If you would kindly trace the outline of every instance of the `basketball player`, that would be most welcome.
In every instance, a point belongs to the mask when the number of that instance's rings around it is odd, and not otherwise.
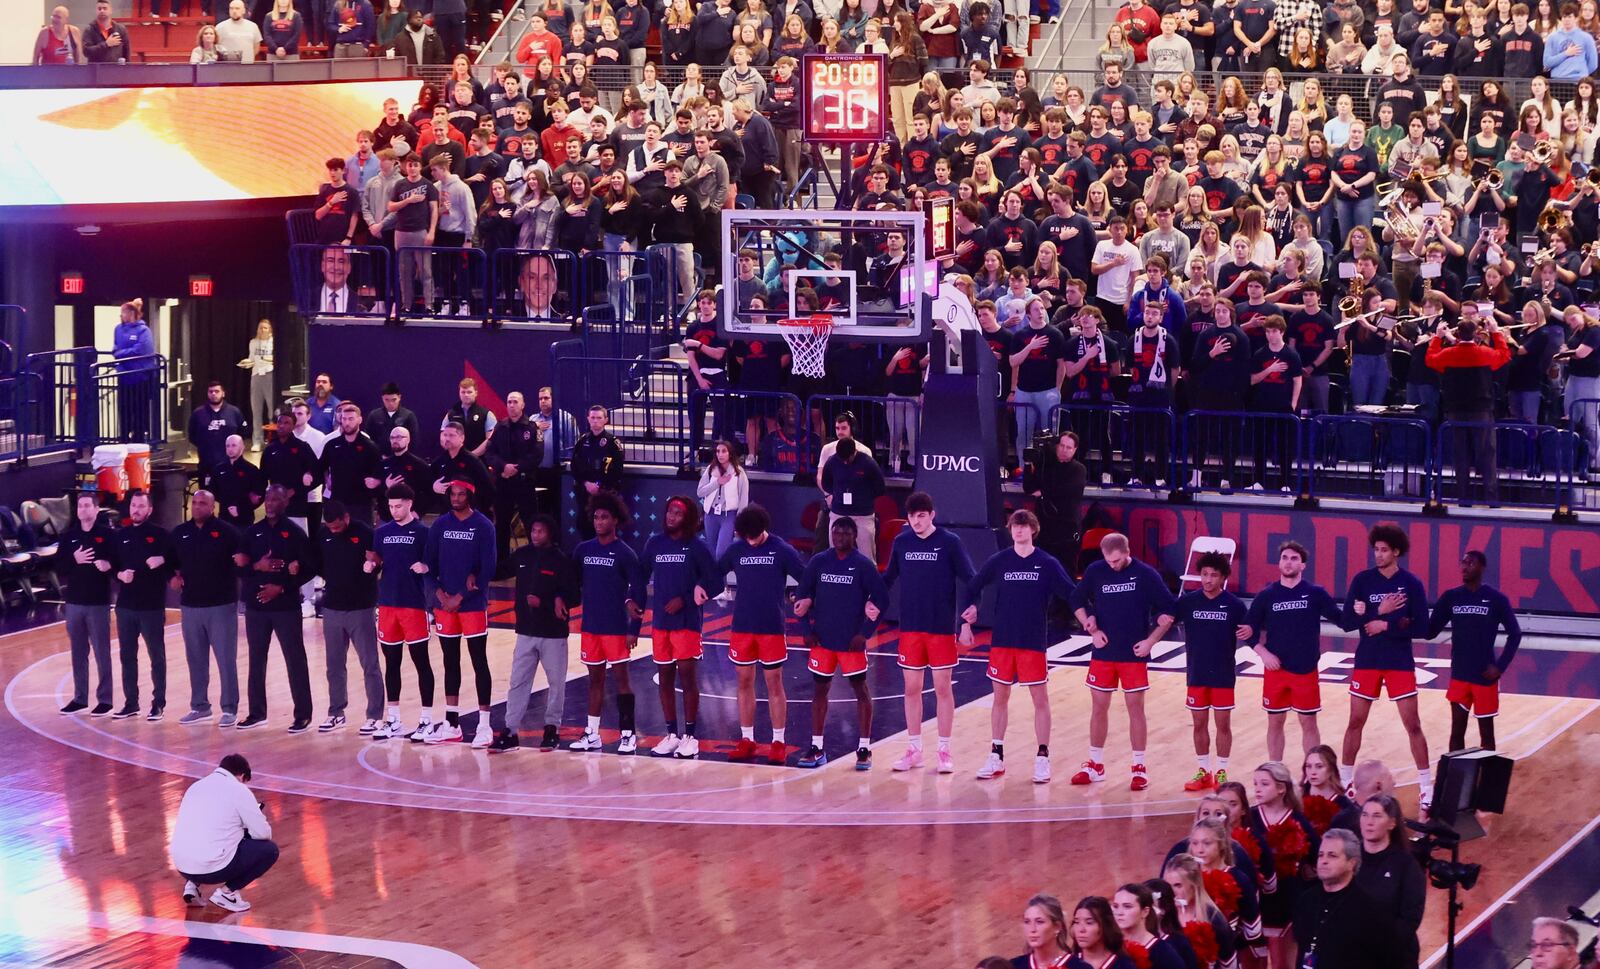
[[[992,743],[990,755],[975,777],[986,780],[1005,774],[1003,745],[1012,686],[1028,686],[1033,701],[1035,734],[1038,745],[1033,775],[1034,783],[1047,783],[1051,778],[1048,747],[1051,723],[1047,682],[1048,667],[1045,654],[1048,646],[1047,614],[1051,596],[1070,601],[1075,586],[1058,560],[1034,544],[1040,529],[1037,517],[1027,510],[1017,510],[1007,519],[1013,546],[997,552],[986,561],[967,586],[962,597],[962,621],[970,625],[977,620],[977,604],[985,588],[993,582],[997,586],[988,675],[995,687],[991,711]]]
[[[1361,743],[1363,729],[1372,705],[1385,690],[1396,705],[1418,771],[1422,805],[1431,803],[1432,783],[1426,738],[1420,724],[1412,638],[1427,631],[1428,613],[1425,588],[1415,575],[1400,567],[1399,561],[1409,549],[1408,535],[1395,524],[1379,524],[1368,532],[1375,567],[1359,572],[1351,581],[1344,609],[1346,622],[1360,629],[1350,687],[1351,706],[1340,766],[1341,781],[1349,787]]]
[[[1087,567],[1072,602],[1078,619],[1091,638],[1094,649],[1086,681],[1092,692],[1089,758],[1071,780],[1078,785],[1104,781],[1104,752],[1112,692],[1122,689],[1127,707],[1132,758],[1130,789],[1138,791],[1148,788],[1148,775],[1144,760],[1147,735],[1144,694],[1149,689],[1148,662],[1155,644],[1161,640],[1174,622],[1175,600],[1154,568],[1131,557],[1127,536],[1114,532],[1101,540],[1102,560]]]
[[[390,519],[375,529],[373,546],[379,565],[377,634],[384,661],[387,711],[383,722],[373,734],[374,741],[404,737],[406,733],[400,717],[402,646],[409,654],[418,679],[421,707],[416,729],[409,739],[421,743],[431,731],[434,694],[434,675],[428,652],[429,634],[424,585],[428,567],[424,560],[429,530],[414,513],[415,491],[402,482],[389,486],[386,497]]]
[[[709,548],[699,538],[702,514],[699,502],[685,495],[669,498],[663,514],[663,531],[647,540],[630,598],[630,608],[637,611],[645,599],[646,586],[651,586],[652,655],[657,667],[659,696],[666,724],[666,734],[651,754],[692,759],[698,755],[696,728],[699,701],[698,662],[702,658],[701,631],[703,616],[693,591],[697,586],[709,592],[720,587],[721,576],[717,575]],[[680,734],[676,695],[680,674],[684,698],[683,728]]]
[[[800,579],[805,569],[798,553],[786,541],[769,533],[770,517],[761,505],[749,504],[735,518],[736,539],[716,563],[716,575],[723,576],[732,571],[737,588],[731,632],[730,659],[738,668],[737,702],[741,736],[728,760],[747,763],[755,757],[755,672],[759,663],[767,685],[769,714],[774,734],[768,760],[777,765],[786,762],[785,728],[787,707],[782,670],[787,655],[783,609],[787,577]],[[699,605],[706,601],[708,589],[698,586],[694,596]]]
[[[1196,564],[1201,588],[1184,593],[1177,599],[1175,618],[1184,625],[1187,669],[1187,706],[1191,712],[1197,771],[1184,786],[1184,791],[1204,791],[1227,781],[1227,768],[1232,746],[1231,713],[1233,709],[1236,674],[1235,654],[1240,640],[1248,637],[1249,629],[1243,624],[1248,611],[1241,599],[1223,588],[1232,568],[1226,555],[1210,551],[1200,556]],[[1208,716],[1216,721],[1216,774],[1212,773]]]
[[[1455,751],[1464,748],[1469,714],[1477,717],[1481,747],[1492,750],[1496,747],[1493,721],[1499,709],[1499,680],[1516,654],[1521,638],[1520,626],[1505,594],[1482,582],[1487,559],[1480,550],[1468,550],[1461,559],[1462,585],[1444,592],[1435,604],[1427,633],[1429,640],[1439,635],[1447,625],[1452,629],[1451,682],[1446,699],[1451,703],[1452,723],[1448,750]],[[1506,633],[1505,645],[1497,659],[1494,654],[1495,637],[1502,626]]]
[[[588,509],[595,537],[579,544],[573,554],[579,568],[583,612],[581,624],[580,657],[588,672],[588,714],[585,734],[570,745],[570,750],[591,751],[603,749],[599,731],[607,668],[611,669],[617,697],[621,738],[616,753],[633,755],[638,747],[635,727],[635,700],[628,674],[630,652],[637,642],[638,620],[643,614],[628,597],[640,570],[637,554],[617,535],[617,528],[627,520],[621,501],[608,492],[590,495]]]
[[[479,708],[479,719],[471,746],[486,749],[492,741],[490,710],[492,682],[487,657],[487,589],[495,572],[493,524],[471,505],[475,486],[468,480],[455,480],[446,487],[450,510],[435,520],[428,533],[424,561],[434,579],[435,593],[434,619],[441,643],[445,676],[445,721],[434,723],[424,742],[431,744],[458,743],[464,738],[459,723],[459,695],[462,676],[460,661],[461,639],[465,637],[473,668]]]
[[[923,694],[924,672],[931,669],[934,686],[938,743],[937,764],[938,773],[953,773],[954,767],[950,745],[954,714],[952,675],[958,659],[955,629],[958,597],[975,572],[971,560],[959,538],[952,531],[935,525],[935,504],[928,494],[916,491],[906,498],[905,509],[908,527],[895,536],[884,581],[887,589],[902,580],[899,616],[899,663],[903,671],[905,713],[908,737],[907,750],[891,767],[899,772],[922,766],[922,723],[925,717]],[[963,625],[963,638],[970,644],[971,628]]]
[[[1343,613],[1338,603],[1325,589],[1302,578],[1308,557],[1303,545],[1289,540],[1280,546],[1278,565],[1281,578],[1258,593],[1251,602],[1247,622],[1255,639],[1254,648],[1264,667],[1263,704],[1268,720],[1267,741],[1270,761],[1282,761],[1285,747],[1286,717],[1291,708],[1297,713],[1304,753],[1321,744],[1318,720],[1320,706],[1319,663],[1322,619],[1344,627]]]
[[[830,528],[831,548],[812,556],[800,581],[794,611],[797,618],[808,619],[809,664],[814,682],[812,745],[798,762],[800,767],[817,768],[827,763],[823,745],[829,693],[835,673],[843,673],[856,696],[859,728],[855,770],[866,771],[871,767],[870,741],[873,703],[867,687],[866,641],[876,630],[877,619],[887,601],[887,590],[874,564],[855,547],[857,529],[851,516],[836,517]]]

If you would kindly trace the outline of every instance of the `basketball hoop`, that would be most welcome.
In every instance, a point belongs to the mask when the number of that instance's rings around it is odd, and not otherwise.
[[[777,324],[791,351],[791,365],[793,372],[804,377],[819,378],[825,374],[825,354],[834,321],[832,316],[825,314],[817,314],[806,318],[784,319]]]

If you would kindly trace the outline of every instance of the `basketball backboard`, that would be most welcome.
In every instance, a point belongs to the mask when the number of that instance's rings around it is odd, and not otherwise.
[[[722,335],[730,339],[780,335],[780,321],[824,315],[833,319],[832,337],[856,342],[897,343],[921,342],[929,338],[929,302],[938,292],[938,264],[927,257],[924,213],[919,212],[796,210],[723,210],[722,215]],[[754,277],[768,294],[764,307],[754,308],[742,304],[755,284],[740,285],[741,273]],[[741,254],[755,257],[741,269]]]

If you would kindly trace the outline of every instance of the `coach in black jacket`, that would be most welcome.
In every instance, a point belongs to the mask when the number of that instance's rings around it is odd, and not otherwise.
[[[528,527],[536,510],[534,476],[543,449],[537,429],[525,416],[525,397],[520,391],[512,391],[505,399],[507,419],[496,424],[484,455],[484,462],[495,483],[494,514],[498,560],[502,579],[511,575],[510,554],[511,523],[514,514]]]

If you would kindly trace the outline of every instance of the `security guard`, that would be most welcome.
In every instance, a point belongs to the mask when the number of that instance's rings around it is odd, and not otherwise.
[[[590,498],[597,493],[619,494],[624,464],[624,450],[618,438],[607,430],[608,410],[599,404],[590,407],[587,416],[589,431],[580,437],[574,447],[571,460],[571,472],[574,483],[575,509],[579,534],[585,539],[593,538],[594,534],[587,510]]]
[[[484,462],[496,484],[493,506],[498,558],[506,577],[510,575],[510,541],[513,515],[518,515],[527,527],[536,511],[534,475],[543,449],[538,430],[525,416],[525,398],[521,392],[513,391],[506,396],[507,419],[496,424],[490,438]]]

